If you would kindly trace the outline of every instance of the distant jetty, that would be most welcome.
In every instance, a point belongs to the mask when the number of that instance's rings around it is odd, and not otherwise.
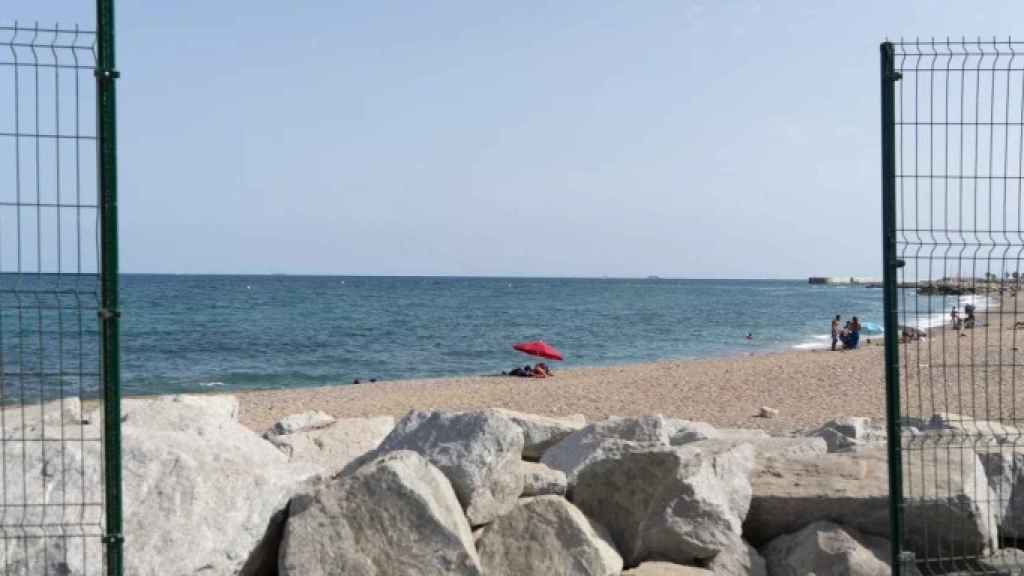
[[[880,280],[875,278],[850,276],[848,277],[809,277],[808,284],[817,285],[865,285],[880,284]]]

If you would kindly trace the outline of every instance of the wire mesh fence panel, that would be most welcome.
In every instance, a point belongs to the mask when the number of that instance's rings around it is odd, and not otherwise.
[[[0,25],[0,306],[0,535],[0,575],[104,575],[104,468],[101,381],[99,213],[97,159],[96,34],[73,27]]]
[[[1024,548],[1024,499],[1024,377],[1024,313],[1021,289],[1021,261],[1024,239],[1024,44],[995,41],[919,41],[882,44],[883,166],[887,327],[887,373],[890,408],[890,464],[899,556],[903,572],[1001,574],[1022,573],[1024,561],[1006,548]]]

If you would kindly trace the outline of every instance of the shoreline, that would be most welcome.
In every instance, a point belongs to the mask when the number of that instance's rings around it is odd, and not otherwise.
[[[759,428],[775,432],[786,432],[815,426],[834,417],[852,415],[880,418],[884,415],[884,389],[881,338],[874,338],[855,351],[795,350],[744,353],[720,357],[557,369],[553,378],[535,379],[492,375],[410,379],[270,390],[253,390],[233,392],[209,391],[214,395],[232,394],[241,401],[241,422],[260,432],[282,417],[309,410],[322,410],[338,418],[388,415],[401,416],[413,409],[465,410],[497,407],[553,416],[581,413],[591,420],[617,416],[656,414],[732,427]],[[762,405],[780,410],[776,418],[756,417]]]

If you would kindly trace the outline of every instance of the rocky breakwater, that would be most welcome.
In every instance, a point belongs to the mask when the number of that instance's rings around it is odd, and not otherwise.
[[[336,420],[321,413],[294,415],[261,435],[237,423],[237,403],[229,397],[176,397],[126,404],[124,423],[127,575],[385,576],[456,575],[789,575],[830,574],[871,575],[888,573],[887,473],[883,439],[867,419],[843,418],[806,433],[775,437],[758,430],[721,429],[702,423],[652,416],[586,423],[581,417],[553,418],[495,410],[464,412],[413,412],[402,418]],[[1018,488],[1024,496],[1024,479],[1007,471],[1019,457],[1016,452],[996,448],[982,452],[951,451],[920,465],[938,470],[954,467],[972,472],[955,478],[949,474],[937,490],[918,494],[906,513],[912,551],[952,550],[995,566],[1020,552],[998,547],[1000,530],[1017,534],[1010,512]],[[957,531],[923,530],[923,526],[956,524]],[[62,574],[82,574],[81,567],[64,565]],[[1001,508],[992,490],[1008,494]]]

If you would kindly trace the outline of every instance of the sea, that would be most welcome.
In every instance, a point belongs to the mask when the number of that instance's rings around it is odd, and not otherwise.
[[[535,360],[512,349],[516,341],[543,340],[559,349],[566,357],[553,368],[612,365],[662,360],[736,356],[829,346],[830,318],[858,316],[862,323],[882,325],[882,291],[862,286],[819,286],[803,280],[746,280],[442,277],[139,275],[122,276],[122,381],[126,395],[302,387],[382,380],[496,374]],[[935,305],[939,324],[943,306]]]

